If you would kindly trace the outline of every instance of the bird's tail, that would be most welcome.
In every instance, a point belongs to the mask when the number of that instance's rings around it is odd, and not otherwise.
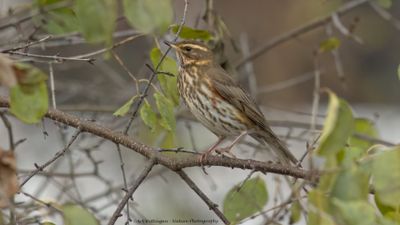
[[[280,163],[297,165],[299,161],[297,159],[290,151],[282,141],[278,138],[276,134],[275,134],[270,130],[266,131],[263,131],[259,133],[252,135],[255,139],[261,142],[265,142],[270,146],[271,146],[281,162]]]

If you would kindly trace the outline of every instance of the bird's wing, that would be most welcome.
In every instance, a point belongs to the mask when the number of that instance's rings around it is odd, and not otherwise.
[[[217,93],[223,97],[227,101],[246,114],[249,119],[253,121],[256,126],[261,129],[261,132],[257,132],[258,134],[251,135],[257,140],[263,140],[266,142],[276,150],[278,156],[283,163],[293,162],[293,164],[297,164],[297,160],[271,129],[268,125],[261,111],[251,96],[235,82],[231,76],[229,76],[223,68],[217,66],[206,73],[213,78],[209,80]]]
[[[264,116],[252,97],[242,88],[236,83],[233,79],[222,67],[216,66],[211,69],[207,73],[211,77],[210,81],[216,92],[238,109],[245,113],[249,119],[255,123],[258,127],[264,130],[270,130],[269,126],[268,126]]]

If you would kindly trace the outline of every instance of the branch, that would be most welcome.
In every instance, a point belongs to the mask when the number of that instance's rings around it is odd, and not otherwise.
[[[326,16],[315,20],[309,23],[297,28],[292,30],[273,39],[269,42],[263,45],[258,49],[253,52],[236,64],[237,69],[243,66],[247,62],[252,60],[256,58],[275,47],[276,47],[298,36],[308,32],[323,25],[327,23],[331,20],[331,14]],[[341,16],[347,13],[351,10],[369,1],[367,0],[354,0],[345,4],[336,11],[337,16]]]
[[[76,116],[56,110],[51,109],[46,113],[45,117],[72,127],[79,128],[82,132],[86,132],[104,138],[117,144],[120,144],[148,158],[154,158],[156,162],[163,165],[171,170],[176,171],[189,167],[197,167],[201,166],[198,155],[179,153],[179,157],[174,157],[174,155],[168,155],[160,153],[159,150],[136,141],[131,137],[119,132],[113,131],[108,128],[104,127],[93,122],[83,120]],[[246,169],[258,171],[265,173],[272,173],[285,175],[308,180],[312,180],[317,178],[319,173],[318,171],[310,171],[290,166],[285,166],[280,164],[268,162],[256,161],[258,160],[230,158],[211,155],[204,160],[202,164],[205,166],[217,166],[233,168]],[[0,96],[0,107],[9,108],[9,102]]]
[[[32,171],[23,181],[20,185],[20,188],[26,184],[30,179],[41,171],[43,171],[46,167],[50,165],[67,152],[72,144],[74,142],[81,132],[77,126],[77,128],[78,130],[73,134],[70,140],[67,144],[65,148],[55,154],[55,156],[42,165],[40,166],[39,166],[35,163],[36,170]]]
[[[188,184],[188,186],[208,205],[208,206],[210,210],[214,211],[217,216],[225,223],[223,224],[230,224],[229,220],[228,220],[222,212],[218,209],[218,205],[212,202],[201,190],[189,177],[184,171],[180,170],[178,171],[175,172]]]
[[[125,126],[124,134],[127,134],[131,126],[133,121],[135,118],[140,107],[143,102],[145,97],[146,97],[152,83],[157,75],[162,63],[165,59],[167,55],[170,51],[172,47],[170,46],[169,46],[166,51],[161,57],[154,70],[151,74],[147,84],[144,89],[139,96],[140,96],[138,102],[135,107],[136,107],[130,118],[126,127]],[[176,34],[175,35],[174,42],[178,41],[179,35],[185,23],[187,14],[189,2],[189,0],[185,0],[183,15]]]
[[[114,212],[108,223],[108,225],[112,225],[115,224],[116,220],[121,216],[121,213],[123,209],[136,190],[139,186],[144,180],[150,172],[156,163],[156,160],[152,158],[151,160],[144,169],[140,175],[132,185],[127,192],[119,204],[117,208]]]

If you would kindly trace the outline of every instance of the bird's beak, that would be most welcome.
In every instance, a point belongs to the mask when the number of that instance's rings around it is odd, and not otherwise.
[[[178,49],[176,45],[173,43],[168,41],[164,41],[165,44],[170,47],[176,49]]]

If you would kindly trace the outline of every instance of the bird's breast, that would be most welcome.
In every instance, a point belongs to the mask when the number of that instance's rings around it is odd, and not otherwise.
[[[190,74],[189,74],[187,70],[180,72],[180,76],[178,79],[178,86],[181,97],[193,115],[207,128],[219,136],[234,136],[239,134],[243,131],[248,129],[248,124],[244,123],[241,118],[242,113],[231,104],[220,96],[205,79],[200,80],[197,76]]]

